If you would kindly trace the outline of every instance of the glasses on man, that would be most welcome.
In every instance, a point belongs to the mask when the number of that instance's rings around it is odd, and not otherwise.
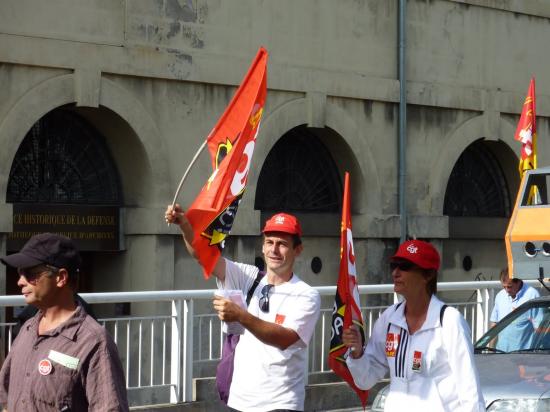
[[[407,261],[401,261],[397,262],[390,262],[390,269],[392,273],[396,268],[400,270],[401,271],[408,272],[417,267],[414,263]]]
[[[24,276],[27,281],[32,284],[35,284],[42,275],[46,273],[56,273],[60,270],[58,268],[48,265],[43,265],[42,267],[36,268],[22,268],[18,268],[17,271],[20,276]]]
[[[269,312],[269,294],[271,290],[274,286],[273,284],[266,284],[261,290],[261,296],[259,300],[259,307],[261,311],[265,313]]]

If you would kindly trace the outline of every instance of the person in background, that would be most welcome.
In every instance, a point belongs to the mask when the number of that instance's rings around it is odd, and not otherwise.
[[[80,255],[71,239],[56,234],[44,233],[31,237],[20,252],[0,258],[2,263],[17,268],[19,276],[18,284],[27,304],[38,307],[38,312],[22,326],[0,371],[0,402],[7,411],[129,411],[124,374],[115,343],[106,330],[86,312],[75,298],[76,277],[81,263]]]
[[[504,268],[500,274],[500,279],[503,289],[495,296],[495,303],[490,318],[490,327],[492,327],[510,313],[522,304],[530,300],[540,296],[539,292],[534,288],[528,285],[518,278],[510,278],[508,268]],[[523,316],[518,318],[514,321],[513,328],[507,328],[505,332],[499,334],[495,347],[500,350],[505,351],[517,350],[529,347],[534,330],[533,319],[537,315],[529,311]],[[494,341],[491,345],[495,345]]]
[[[300,279],[293,271],[295,261],[302,251],[301,227],[295,216],[280,212],[267,221],[263,230],[263,244],[262,249],[267,271],[254,291],[248,309],[244,309],[230,300],[219,297],[214,298],[213,305],[220,319],[227,322],[239,322],[245,329],[235,349],[234,368],[228,401],[229,408],[233,411],[304,411],[307,346],[320,313],[320,294]],[[245,296],[258,275],[259,269],[255,266],[235,262],[220,257],[213,271],[219,288],[229,290],[241,290]],[[167,207],[165,218],[168,223],[178,224],[189,253],[196,256],[192,247],[193,231],[180,205]]]
[[[495,298],[495,303],[490,318],[490,326],[492,327],[499,321],[522,304],[534,298],[540,297],[540,293],[534,288],[526,284],[520,278],[510,278],[508,268],[504,268],[500,273],[500,279],[503,289],[499,292]]]
[[[438,272],[440,265],[440,255],[430,243],[419,240],[410,240],[401,244],[390,262],[394,284],[394,291],[404,297],[403,301],[387,308],[375,323],[371,337],[366,346],[362,346],[361,336],[356,326],[352,326],[343,332],[343,343],[350,348],[346,361],[355,383],[361,389],[368,390],[389,373],[390,387],[385,404],[385,411],[474,412],[485,411],[485,406],[474,361],[470,330],[465,320],[455,308],[447,306],[436,297]]]

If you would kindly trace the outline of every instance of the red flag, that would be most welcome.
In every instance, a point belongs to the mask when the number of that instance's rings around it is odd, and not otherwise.
[[[532,77],[529,87],[520,118],[514,138],[517,140],[522,142],[521,157],[519,167],[520,177],[523,177],[524,171],[537,168],[536,131],[536,113],[535,90],[535,79]]]
[[[193,247],[201,264],[205,278],[209,277],[220,256],[224,246],[224,240],[230,233],[240,200],[244,192],[267,92],[266,84],[267,70],[267,50],[260,48],[249,70],[225,111],[207,138],[208,146],[212,162],[213,172],[197,197],[188,209],[186,215],[194,231]]]
[[[345,178],[341,230],[341,246],[340,267],[332,319],[331,343],[328,362],[332,370],[349,384],[357,394],[365,408],[369,391],[359,389],[355,384],[346,364],[344,356],[348,348],[342,344],[342,332],[353,324],[357,326],[361,333],[363,345],[365,341],[365,328],[360,309],[360,302],[357,282],[350,207],[349,173],[345,172]]]

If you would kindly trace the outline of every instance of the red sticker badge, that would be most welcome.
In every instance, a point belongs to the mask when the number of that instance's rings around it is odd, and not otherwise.
[[[277,314],[276,313],[275,322],[276,324],[281,325],[282,325],[285,319],[285,315]]]
[[[416,372],[420,372],[421,371],[422,359],[422,352],[418,351],[414,351],[413,362],[412,366],[412,370]]]
[[[49,375],[52,371],[53,367],[51,362],[47,359],[44,359],[39,362],[38,369],[40,374],[46,376],[44,375]]]
[[[398,347],[400,338],[400,334],[388,333],[387,332],[385,348],[386,356],[389,357],[395,357],[396,351]]]

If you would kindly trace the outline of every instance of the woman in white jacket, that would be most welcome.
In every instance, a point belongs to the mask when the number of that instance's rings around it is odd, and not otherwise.
[[[404,301],[388,308],[375,323],[371,337],[366,347],[362,346],[359,331],[353,326],[343,332],[343,342],[350,348],[347,364],[357,386],[362,389],[369,389],[389,373],[390,379],[390,388],[385,405],[385,411],[430,412],[442,411],[447,412],[486,411],[474,361],[472,344],[468,325],[456,309],[446,306],[434,295],[437,291],[437,274],[440,264],[440,255],[430,243],[418,240],[411,240],[403,243],[390,261],[394,283],[394,291],[404,297]]]

